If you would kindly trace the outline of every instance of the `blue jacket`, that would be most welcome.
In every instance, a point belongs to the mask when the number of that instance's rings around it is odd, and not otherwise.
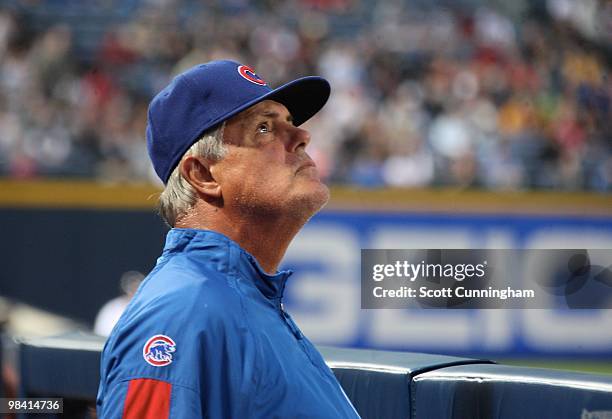
[[[286,280],[292,272],[285,271],[272,275],[265,274],[253,257],[225,236],[211,231],[173,228],[168,234],[164,250],[155,267],[140,287],[106,343],[101,359],[101,379],[97,401],[98,414],[100,418],[254,418],[354,418],[359,417],[320,354],[283,309],[281,301]]]

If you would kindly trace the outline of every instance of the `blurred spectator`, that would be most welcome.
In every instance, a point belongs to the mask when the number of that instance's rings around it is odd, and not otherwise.
[[[120,281],[121,295],[105,303],[98,313],[95,320],[94,327],[94,333],[103,336],[109,336],[112,330],[127,306],[136,292],[140,284],[144,278],[143,274],[137,271],[126,271],[121,277]]]
[[[329,181],[369,187],[390,186],[424,187],[438,185],[500,189],[544,188],[612,191],[612,81],[609,76],[611,57],[610,2],[555,0],[534,3],[522,12],[521,21],[478,0],[447,7],[454,2],[321,0],[198,2],[191,0],[137,0],[109,8],[107,2],[80,5],[69,19],[61,2],[41,0],[33,7],[26,2],[11,0],[12,8],[0,12],[0,175],[21,178],[40,176],[86,177],[118,182],[155,182],[145,151],[144,134],[147,101],[175,74],[199,62],[221,58],[241,60],[269,76],[269,84],[280,85],[289,74],[322,74],[332,82],[334,93],[313,127],[312,155]]]

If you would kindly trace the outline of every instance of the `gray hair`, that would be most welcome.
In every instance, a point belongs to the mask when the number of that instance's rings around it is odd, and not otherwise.
[[[171,174],[164,190],[159,197],[159,214],[169,226],[173,227],[178,219],[186,213],[189,209],[195,205],[197,197],[196,191],[183,177],[180,170],[180,166],[184,158],[191,155],[203,157],[210,160],[215,161],[221,160],[227,154],[227,148],[223,142],[223,133],[225,126],[225,122],[219,126],[206,131],[199,140],[192,145],[185,153]]]

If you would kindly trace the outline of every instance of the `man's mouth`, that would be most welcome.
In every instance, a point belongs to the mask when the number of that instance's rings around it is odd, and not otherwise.
[[[316,168],[316,164],[311,160],[310,160],[308,161],[307,161],[301,165],[300,165],[296,171],[296,173],[302,171],[300,170],[306,169],[311,167]]]

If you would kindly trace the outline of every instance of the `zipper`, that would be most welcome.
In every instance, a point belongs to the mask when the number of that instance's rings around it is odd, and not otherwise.
[[[327,380],[330,380],[330,376],[337,385],[339,385],[333,374],[325,364],[321,365],[317,360],[317,356],[310,351],[316,351],[305,339],[304,341],[304,336],[289,314],[285,311],[283,303],[279,301],[278,308],[283,319],[299,343],[303,352],[321,376]]]
[[[296,339],[300,340],[304,337],[303,336],[301,332],[297,326],[293,321],[284,308],[284,304],[280,301],[279,308],[282,317],[285,322],[286,325],[288,326],[292,333],[296,338]]]

